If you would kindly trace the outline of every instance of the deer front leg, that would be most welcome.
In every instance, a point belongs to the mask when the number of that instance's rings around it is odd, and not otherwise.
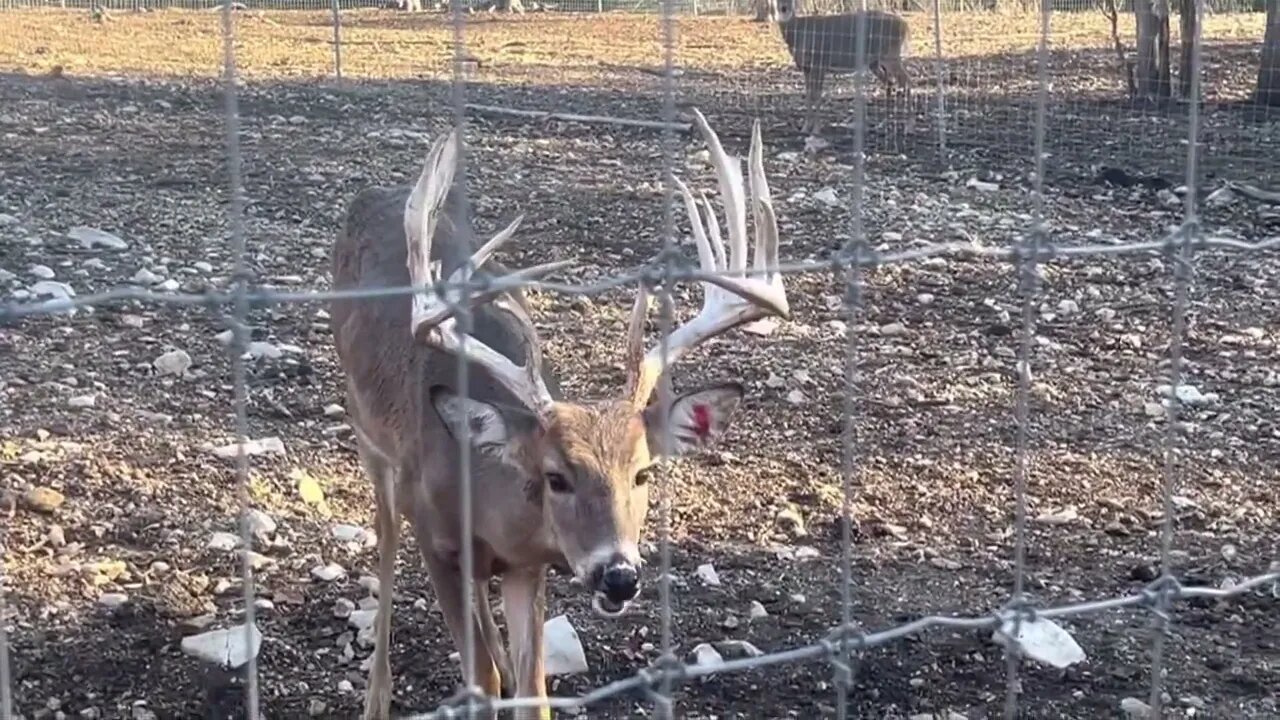
[[[476,613],[484,643],[498,668],[500,684],[503,696],[508,698],[514,691],[514,673],[501,634],[494,619],[490,602],[490,593],[489,582],[477,582],[475,597]]]
[[[545,566],[539,566],[508,570],[502,581],[503,608],[508,630],[515,680],[517,698],[547,698],[543,643],[543,630],[545,614]],[[535,709],[520,709],[515,714],[516,720],[551,720],[551,711],[548,706]]]
[[[484,641],[484,632],[472,611],[463,604],[462,593],[464,581],[462,571],[455,559],[442,558],[431,550],[430,539],[425,532],[418,530],[420,523],[414,523],[419,546],[423,549],[424,560],[443,615],[464,668],[470,664],[474,672],[474,682],[486,695],[495,698],[501,695],[499,673]],[[474,642],[474,657],[468,659],[465,638],[465,624],[471,622]],[[475,718],[491,720],[495,719],[495,713],[476,713]]]
[[[364,720],[385,720],[389,719],[392,694],[392,683],[389,662],[389,645],[393,610],[392,605],[400,521],[395,499],[396,474],[385,458],[362,441],[357,441],[358,452],[363,466],[373,481],[375,500],[375,522],[379,559],[378,607],[375,622],[375,646],[365,699]]]

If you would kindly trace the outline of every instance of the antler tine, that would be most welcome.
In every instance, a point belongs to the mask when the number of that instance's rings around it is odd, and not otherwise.
[[[771,315],[789,317],[789,307],[781,274],[777,272],[778,238],[776,219],[764,175],[759,121],[754,124],[751,154],[751,170],[753,213],[756,217],[756,241],[754,265],[757,269],[773,267],[761,277],[746,277],[746,209],[740,163],[730,159],[700,112],[695,109],[694,114],[711,150],[726,207],[730,239],[729,258],[725,259],[723,244],[713,210],[703,197],[707,212],[706,227],[693,195],[682,181],[674,180],[684,202],[703,271],[704,302],[700,312],[690,321],[671,332],[665,343],[658,343],[640,358],[636,349],[643,323],[637,324],[634,314],[629,336],[629,357],[632,361],[631,402],[637,407],[645,406],[664,370],[694,347],[741,324]]]
[[[412,296],[410,330],[415,338],[440,350],[464,357],[486,368],[494,379],[508,389],[518,401],[535,411],[541,411],[551,404],[552,398],[541,376],[540,352],[531,336],[523,366],[519,365],[474,337],[465,336],[459,329],[456,318],[461,303],[472,306],[499,298],[493,305],[497,311],[515,315],[520,327],[532,327],[527,318],[499,297],[505,290],[489,287],[465,297],[456,284],[464,283],[503,245],[511,239],[523,218],[519,217],[483,244],[458,268],[450,274],[448,289],[439,289],[442,271],[440,260],[432,260],[432,248],[440,215],[453,183],[459,151],[460,134],[456,129],[433,143],[422,172],[405,205],[404,218],[407,248],[407,264],[411,281],[415,287],[431,285],[426,291]],[[557,261],[518,271],[508,276],[517,279],[538,279],[567,265],[569,261]]]
[[[753,268],[763,273],[763,279],[767,279],[777,272],[779,248],[779,236],[776,216],[773,210],[770,191],[763,167],[763,153],[760,122],[757,118],[753,123],[752,138],[749,156],[749,176],[756,244],[754,249]]]
[[[746,205],[740,161],[729,156],[724,150],[718,137],[699,110],[693,109],[695,120],[708,146],[725,207],[729,238],[729,253],[727,269],[730,275],[741,276],[747,265]]]

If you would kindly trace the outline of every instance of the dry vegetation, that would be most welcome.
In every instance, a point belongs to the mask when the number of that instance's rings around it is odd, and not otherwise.
[[[854,616],[874,631],[929,613],[991,613],[1011,589],[1013,397],[1020,304],[1008,266],[954,257],[868,272],[864,310],[851,320],[840,306],[842,287],[824,272],[789,279],[795,317],[766,340],[739,334],[697,352],[677,373],[678,386],[731,378],[747,384],[749,400],[719,451],[674,465],[675,640],[682,658],[698,643],[740,638],[772,652],[814,642],[838,621],[842,437],[846,393],[854,393]],[[233,530],[239,506],[233,469],[208,449],[231,441],[231,388],[223,311],[128,301],[66,316],[0,321],[0,474],[14,685],[22,717],[241,718],[239,678],[208,672],[178,649],[181,635],[239,618],[236,554],[209,544],[214,532]],[[0,84],[0,302],[8,302],[51,273],[81,294],[164,280],[190,294],[227,288],[232,267],[227,222],[217,15],[206,12],[113,13],[103,25],[71,12],[2,13]],[[1156,575],[1164,429],[1159,384],[1167,382],[1171,261],[1150,253],[1058,261],[1043,269],[1031,393],[1028,590],[1041,606],[1137,592]],[[249,270],[255,282],[295,291],[328,287],[328,252],[344,206],[364,185],[407,181],[450,116],[447,86],[389,80],[445,77],[449,30],[437,16],[347,12],[345,71],[371,81],[345,89],[313,81],[332,69],[327,13],[237,13],[241,66]],[[280,438],[287,452],[253,459],[250,497],[278,526],[257,540],[262,682],[268,718],[355,717],[369,648],[333,613],[337,602],[365,601],[375,554],[335,524],[368,525],[372,501],[339,406],[345,399],[321,305],[255,307],[250,322],[260,355],[248,362],[250,436]],[[1177,481],[1174,570],[1184,582],[1218,586],[1264,571],[1280,556],[1280,258],[1206,250],[1196,257],[1184,378],[1206,397],[1187,406]],[[470,186],[485,229],[526,213],[510,264],[579,257],[567,279],[587,283],[640,264],[660,245],[662,146],[649,130],[472,118]],[[949,76],[951,151],[938,162],[927,95],[908,132],[873,99],[864,223],[871,243],[887,251],[958,239],[1003,247],[1028,228],[1030,155],[1029,62],[1015,57],[999,65],[1001,93],[957,71]],[[855,181],[846,146],[811,155],[796,132],[795,83],[775,31],[740,19],[680,20],[681,99],[704,109],[732,152],[744,153],[750,118],[764,112],[766,159],[788,260],[825,259],[848,238]],[[1142,113],[1104,98],[1091,105],[1074,96],[1116,88],[1105,53],[1059,50],[1045,204],[1055,243],[1148,242],[1182,219],[1172,194],[1096,182],[1099,163],[1178,185],[1187,134],[1179,111]],[[480,64],[472,90],[484,103],[656,118],[657,81],[625,66],[659,64],[655,18],[532,15],[519,19],[476,17],[467,35]],[[1280,656],[1276,587],[1227,602],[1181,603],[1173,611],[1164,682],[1176,718],[1277,718]],[[853,716],[900,719],[917,713],[954,711],[971,720],[1001,716],[1005,660],[987,633],[933,632],[869,652],[856,669]],[[1021,669],[1024,718],[1114,718],[1121,698],[1147,696],[1151,641],[1148,614],[1121,611],[1062,620],[1090,657],[1062,673],[1027,662]],[[624,294],[587,298],[535,292],[538,325],[570,396],[600,396],[618,386]],[[832,668],[821,662],[716,677],[680,688],[679,711],[690,720],[833,717]],[[398,711],[433,709],[457,684],[446,632],[411,542],[402,551],[392,658]],[[556,680],[555,692],[574,695],[630,674],[652,661],[661,612],[651,572],[639,608],[617,624],[597,620],[565,578],[551,578],[550,611],[569,615],[585,643],[591,672]],[[1209,109],[1203,136],[1207,166],[1220,177],[1263,181],[1277,172],[1277,125]],[[949,16],[947,53],[993,62],[1033,46],[1034,19],[1000,15]],[[1252,242],[1280,234],[1280,211],[1237,198],[1205,207],[1205,232]],[[1226,95],[1238,95],[1252,69],[1249,47],[1206,56]],[[1087,14],[1055,17],[1058,45],[1105,46],[1103,19]],[[676,168],[693,186],[713,187],[699,143],[683,138]],[[1209,36],[1257,41],[1260,17],[1210,17]],[[65,234],[82,224],[122,236],[125,250],[84,249]],[[587,717],[639,718],[645,698],[613,697]],[[153,360],[180,347],[193,362],[181,375],[159,373]],[[349,578],[320,583],[309,570],[328,561],[344,565]],[[848,333],[858,338],[858,385],[845,382]],[[693,569],[712,561],[724,584],[704,588]],[[916,16],[916,54],[928,56],[926,20]],[[322,490],[324,506],[301,496],[299,483]],[[749,621],[752,600],[769,616]]]
[[[220,16],[215,12],[164,11],[148,13],[116,12],[107,23],[95,23],[85,14],[48,11],[6,12],[6,32],[0,36],[0,68],[38,73],[61,65],[68,73],[129,73],[212,76],[221,69]],[[477,79],[488,82],[570,83],[598,79],[603,64],[657,67],[662,56],[660,21],[656,16],[540,14],[516,19],[487,16],[469,17],[466,33],[467,53],[482,63]],[[344,71],[348,76],[383,79],[450,76],[452,27],[447,17],[364,10],[343,12]],[[323,77],[333,73],[331,16],[326,12],[250,12],[238,13],[238,64],[248,78]],[[776,28],[741,18],[680,18],[676,64],[707,71],[778,67],[790,64]],[[1026,52],[1036,47],[1039,19],[1025,14],[955,13],[945,16],[943,52],[949,59]],[[1098,12],[1055,15],[1052,29],[1054,46],[1061,49],[1101,48],[1110,45],[1108,24]],[[1256,14],[1209,16],[1203,32],[1207,42],[1257,42],[1263,36],[1263,16]],[[923,13],[907,14],[912,26],[914,55],[932,58],[932,20]]]

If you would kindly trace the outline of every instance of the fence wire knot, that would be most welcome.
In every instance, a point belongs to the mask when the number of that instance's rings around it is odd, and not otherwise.
[[[839,642],[834,641],[829,636],[819,641],[825,652],[827,661],[833,669],[833,682],[837,687],[847,689],[853,685],[853,674],[851,665],[844,659],[849,652],[847,638],[842,636]]]
[[[1167,609],[1172,601],[1182,598],[1184,594],[1181,582],[1175,576],[1165,573],[1142,589],[1143,602],[1154,614],[1163,619],[1167,619]]]

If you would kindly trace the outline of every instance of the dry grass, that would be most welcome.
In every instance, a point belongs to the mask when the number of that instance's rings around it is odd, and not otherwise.
[[[0,36],[0,69],[44,73],[59,65],[72,74],[139,73],[179,76],[213,76],[221,71],[220,15],[214,12],[170,11],[114,15],[105,23],[93,23],[86,14],[62,11],[23,11],[4,14],[7,31]],[[600,75],[602,64],[655,66],[663,55],[660,19],[652,15],[539,15],[516,18],[483,16],[468,20],[467,51],[481,63],[478,80],[515,84],[530,78],[544,84],[577,82]],[[348,76],[372,78],[443,77],[450,72],[452,28],[447,17],[434,14],[408,15],[375,10],[344,12],[344,71]],[[238,63],[248,78],[326,76],[333,72],[331,19],[327,12],[254,12],[238,14]],[[776,28],[740,18],[679,18],[677,63],[685,67],[723,71],[790,64]],[[964,13],[945,16],[943,52],[948,57],[968,57],[1029,51],[1036,46],[1038,17],[1021,14]],[[1109,46],[1109,28],[1100,13],[1074,13],[1053,17],[1054,46],[1076,48]],[[1210,42],[1260,42],[1265,18],[1259,14],[1210,16],[1204,35]],[[913,30],[913,54],[922,58],[932,57],[932,21],[926,13],[908,14]]]

